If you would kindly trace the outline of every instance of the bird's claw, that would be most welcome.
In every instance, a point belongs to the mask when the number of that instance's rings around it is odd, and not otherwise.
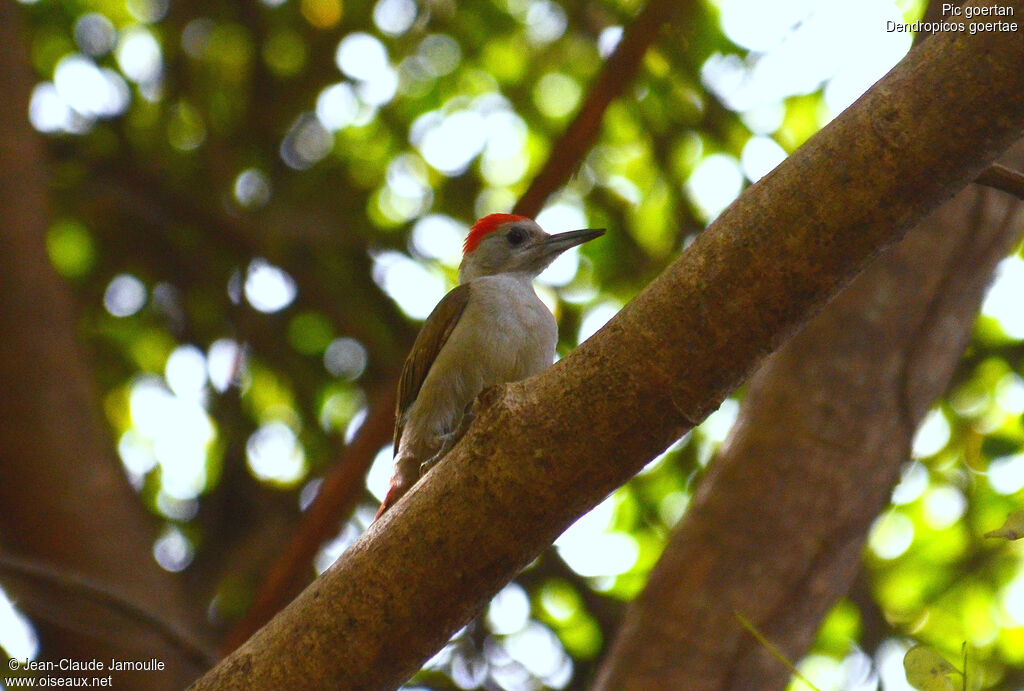
[[[422,463],[419,468],[419,477],[422,477],[443,458],[454,445],[454,438],[451,434],[445,437],[441,447],[435,454]]]
[[[455,431],[442,436],[442,444],[438,451],[432,456],[422,463],[419,468],[419,477],[422,477],[444,457],[450,451],[466,432],[468,428],[475,418],[475,414],[467,408],[459,426]]]

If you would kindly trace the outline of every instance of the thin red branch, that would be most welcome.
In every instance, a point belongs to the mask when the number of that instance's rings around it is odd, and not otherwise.
[[[673,13],[690,4],[671,0],[651,0],[625,31],[617,47],[606,61],[602,70],[591,87],[586,99],[574,119],[552,147],[552,155],[513,209],[513,213],[533,217],[538,213],[548,196],[568,181],[597,137],[604,113],[611,101],[618,97],[634,77],[647,50],[659,35],[660,28],[672,17]]]
[[[383,385],[381,394],[369,404],[366,420],[338,462],[326,476],[313,502],[303,516],[295,533],[267,573],[247,614],[226,637],[222,647],[224,654],[228,654],[239,646],[289,602],[307,585],[311,575],[310,565],[321,544],[337,532],[339,524],[352,513],[364,486],[364,477],[378,450],[390,439],[393,428],[396,380],[389,380]]]

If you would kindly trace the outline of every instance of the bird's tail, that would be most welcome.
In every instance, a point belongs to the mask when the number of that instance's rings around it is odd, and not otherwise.
[[[388,490],[375,516],[374,521],[380,518],[400,497],[402,493],[397,490],[396,478],[394,476],[390,482]]]
[[[378,519],[402,497],[415,482],[417,478],[415,477],[410,478],[407,474],[401,471],[401,465],[396,463],[396,470],[390,481],[387,493],[379,508],[374,520]]]

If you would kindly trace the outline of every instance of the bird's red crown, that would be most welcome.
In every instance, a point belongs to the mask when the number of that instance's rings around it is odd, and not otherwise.
[[[500,213],[493,213],[478,220],[471,228],[469,234],[464,242],[463,253],[466,255],[474,251],[484,237],[498,229],[498,227],[506,223],[526,220],[530,220],[526,217],[512,214]]]

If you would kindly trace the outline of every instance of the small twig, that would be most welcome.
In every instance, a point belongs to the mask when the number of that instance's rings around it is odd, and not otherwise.
[[[1024,173],[1009,168],[999,164],[993,164],[987,168],[975,179],[976,183],[1002,191],[1024,200]]]
[[[968,687],[967,677],[968,665],[968,645],[965,640],[962,644],[962,657],[963,661],[962,678],[962,691],[967,691]]]
[[[58,572],[47,566],[32,560],[7,554],[0,554],[0,573],[42,583],[62,590],[74,597],[90,601],[105,609],[118,613],[133,621],[137,622],[153,632],[200,669],[205,669],[216,663],[219,658],[214,651],[209,650],[176,625],[109,588],[77,574]]]
[[[779,648],[772,643],[741,613],[737,609],[732,612],[744,629],[777,660],[781,663],[798,679],[802,681],[815,691],[821,691],[817,687],[806,678],[785,656]]]

